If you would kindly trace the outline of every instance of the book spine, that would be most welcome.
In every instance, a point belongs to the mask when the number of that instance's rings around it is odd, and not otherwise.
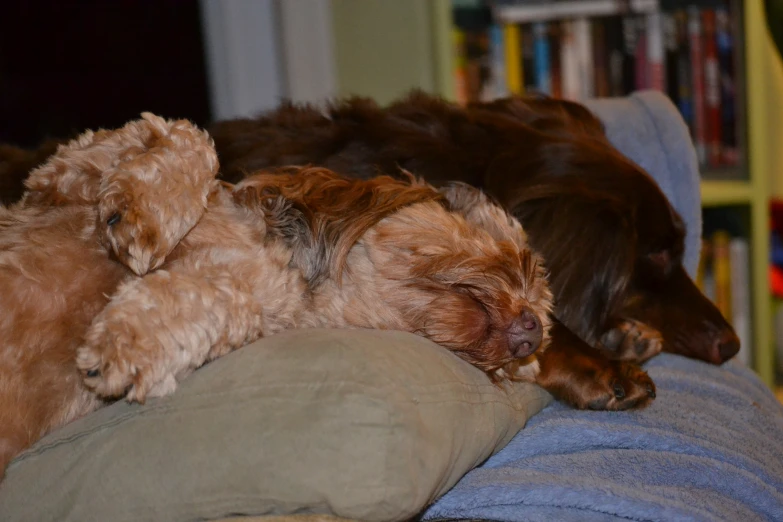
[[[647,88],[665,92],[664,61],[662,15],[657,11],[646,16],[647,42],[647,55],[648,69]]]
[[[502,35],[503,61],[500,63],[505,63],[505,72],[504,77],[507,92],[513,95],[518,95],[523,93],[523,78],[524,74],[522,56],[522,44],[520,36],[520,27],[515,24],[505,24],[502,29]]]
[[[547,23],[542,22],[538,22],[533,25],[534,37],[534,60],[536,75],[536,90],[542,94],[551,95],[552,90],[551,85],[550,60],[550,53],[548,36]]]
[[[599,97],[606,97],[610,96],[609,80],[609,49],[606,34],[606,24],[604,19],[594,19],[592,22],[592,52],[594,64],[594,96]]]
[[[713,234],[712,240],[713,250],[713,269],[715,281],[715,304],[723,316],[727,321],[731,321],[732,316],[731,301],[731,272],[732,270],[730,261],[729,248],[730,237],[725,231],[718,231]]]
[[[623,41],[623,93],[630,93],[636,90],[636,62],[637,32],[638,27],[635,18],[632,16],[627,15],[622,17]]]
[[[716,302],[716,285],[714,269],[714,252],[713,243],[710,238],[703,238],[702,243],[701,261],[703,264],[703,271],[701,274],[701,289],[705,296],[714,303]]]
[[[463,105],[467,104],[468,100],[467,69],[467,54],[465,48],[465,32],[455,27],[451,31],[452,37],[452,45],[454,56],[454,63],[453,76],[455,84],[455,101],[459,104]]]
[[[578,85],[579,91],[579,96],[578,100],[583,101],[593,97],[594,93],[594,65],[592,51],[591,22],[586,18],[580,18],[573,21],[574,37],[575,45],[577,56],[577,63],[579,79]]]
[[[556,98],[562,98],[563,96],[561,58],[562,26],[561,22],[554,22],[549,24],[549,29],[548,34],[549,42],[550,70],[552,89],[551,95]]]
[[[580,83],[578,64],[578,59],[574,32],[573,21],[568,20],[561,23],[561,45],[560,49],[561,53],[560,61],[561,71],[562,97],[571,100],[577,100],[579,97],[579,81]]]
[[[492,99],[507,97],[509,93],[506,76],[507,72],[505,54],[504,29],[499,25],[493,24],[487,29],[489,40],[489,57],[490,81],[487,91],[487,98]]]
[[[721,164],[735,166],[739,163],[739,155],[737,137],[736,89],[735,84],[734,49],[730,20],[726,9],[716,9],[716,36],[720,84],[721,142]]]
[[[721,165],[721,111],[720,106],[721,102],[720,93],[721,95],[717,47],[715,16],[715,10],[705,8],[702,12],[702,18],[704,38],[704,77],[705,99],[705,132],[707,151],[707,163],[713,167]]]
[[[522,79],[524,92],[532,92],[536,90],[537,80],[536,76],[534,42],[533,27],[528,24],[521,26],[522,54],[523,66],[522,64],[523,77]]]
[[[637,38],[635,50],[635,88],[636,90],[649,88],[648,67],[648,49],[647,42],[648,38],[647,31],[646,17],[640,16],[635,19],[637,27]]]
[[[683,118],[688,126],[692,137],[695,136],[694,122],[693,91],[693,74],[691,66],[690,53],[690,41],[688,31],[688,20],[686,11],[681,9],[675,12],[674,16],[676,29],[677,41],[677,54],[676,65],[678,81],[677,90],[677,105]]]
[[[680,103],[679,94],[679,84],[681,80],[678,71],[678,45],[676,20],[673,14],[669,13],[664,13],[662,17],[662,24],[664,55],[665,71],[664,75],[666,88],[665,91],[675,105],[679,107]]]
[[[729,241],[729,253],[731,272],[731,323],[740,341],[740,350],[737,357],[748,367],[751,363],[752,346],[751,327],[751,305],[749,291],[750,287],[749,268],[749,245],[747,239],[736,236]]]
[[[698,266],[695,279],[695,283],[701,292],[707,295],[705,282],[707,275],[711,268],[711,246],[709,240],[705,238],[701,238],[701,247]]]
[[[605,19],[607,49],[608,61],[608,70],[609,96],[622,96],[626,94],[624,90],[623,79],[624,46],[623,35],[623,29],[622,18],[618,16],[615,16]]]
[[[706,141],[705,108],[704,69],[704,60],[702,40],[703,36],[699,9],[692,7],[688,11],[688,29],[692,78],[693,108],[693,136],[699,164],[703,166],[706,162]]]

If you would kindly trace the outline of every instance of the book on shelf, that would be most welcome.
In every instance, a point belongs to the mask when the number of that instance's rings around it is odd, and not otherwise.
[[[593,97],[623,96],[637,90],[652,89],[665,92],[680,111],[692,135],[700,165],[710,169],[733,168],[740,164],[738,140],[737,71],[738,23],[731,23],[739,2],[731,0],[673,3],[674,9],[660,9],[660,2],[653,0],[624,1],[608,0],[563,1],[516,0],[475,4],[482,15],[466,16],[464,6],[457,26],[464,36],[455,39],[456,62],[463,65],[455,69],[455,83],[469,88],[458,88],[460,102],[533,92],[578,101]]]
[[[702,252],[696,278],[696,284],[705,295],[712,300],[721,313],[734,328],[739,339],[741,347],[737,357],[746,365],[750,366],[752,349],[749,249],[749,244],[746,238],[737,236],[733,237],[725,230],[719,230],[702,240]]]

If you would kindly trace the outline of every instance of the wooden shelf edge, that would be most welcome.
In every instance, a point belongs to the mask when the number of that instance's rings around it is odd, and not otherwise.
[[[710,207],[741,204],[751,204],[753,200],[753,190],[749,181],[733,181],[704,180],[700,182],[701,201],[702,207]]]
[[[528,23],[539,22],[569,18],[608,16],[623,13],[621,5],[617,0],[574,0],[554,3],[511,5],[499,5],[492,10],[496,20],[502,23]],[[631,0],[630,5],[630,12],[637,14],[659,11],[659,0]]]

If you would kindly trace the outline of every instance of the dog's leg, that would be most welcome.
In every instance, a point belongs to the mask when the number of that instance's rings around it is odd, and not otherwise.
[[[611,359],[641,363],[660,353],[663,348],[663,337],[657,330],[635,319],[626,318],[613,321],[610,328],[600,337],[597,347],[603,351]]]
[[[599,351],[583,341],[560,323],[556,321],[551,330],[552,339],[549,348],[537,356],[541,368],[536,382],[560,400],[582,409],[607,410],[621,410],[645,407],[655,398],[655,385],[646,373],[634,364],[625,361],[611,360]]]
[[[100,396],[115,397],[125,395],[128,400],[143,402],[147,396],[160,396],[173,392],[178,381],[203,364],[261,337],[264,330],[264,306],[255,292],[254,283],[276,276],[265,271],[263,263],[245,263],[246,269],[238,275],[225,267],[185,271],[161,270],[124,284],[104,310],[94,320],[77,355],[77,364],[83,375],[85,384]]]

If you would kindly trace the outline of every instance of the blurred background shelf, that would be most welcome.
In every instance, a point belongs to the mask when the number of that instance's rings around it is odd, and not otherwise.
[[[701,183],[701,192],[702,206],[707,207],[714,207],[728,205],[747,205],[751,204],[754,194],[750,183],[746,181],[703,180]]]

